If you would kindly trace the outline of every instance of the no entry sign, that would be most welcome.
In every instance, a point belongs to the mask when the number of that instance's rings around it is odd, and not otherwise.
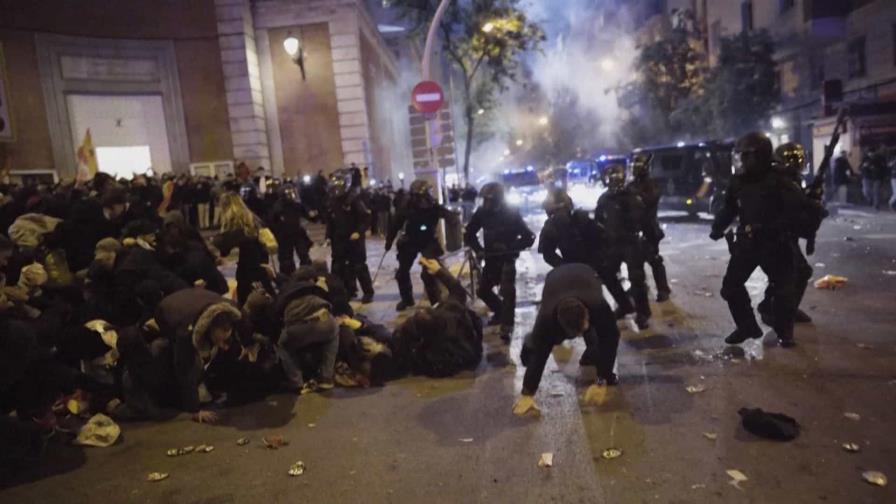
[[[415,109],[424,114],[437,112],[442,106],[444,102],[444,93],[440,85],[433,81],[422,81],[414,87],[412,94],[412,103]]]

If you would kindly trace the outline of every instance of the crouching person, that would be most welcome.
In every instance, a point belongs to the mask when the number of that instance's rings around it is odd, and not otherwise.
[[[418,310],[398,327],[390,337],[362,336],[361,340],[369,361],[371,381],[376,383],[410,374],[423,375],[436,378],[452,376],[465,370],[475,369],[482,359],[482,323],[478,315],[466,306],[467,294],[462,285],[435,259],[420,258],[419,262],[426,272],[447,290],[448,295],[442,297],[434,306]]]
[[[586,349],[580,365],[597,365],[597,387],[590,388],[586,395],[586,401],[603,391],[603,386],[618,384],[618,377],[613,373],[619,339],[619,333],[613,313],[602,294],[602,285],[595,271],[585,264],[574,263],[558,266],[547,275],[542,295],[542,302],[532,331],[525,339],[520,357],[522,364],[526,367],[521,396],[514,405],[513,412],[519,416],[538,411],[534,398],[540,383],[545,366],[554,346],[560,344],[565,340],[581,336],[585,339]]]
[[[331,390],[334,386],[334,370],[339,347],[339,320],[333,316],[333,306],[327,299],[328,293],[312,280],[296,279],[287,284],[281,291],[274,305],[275,316],[283,322],[275,348],[286,376],[288,389],[304,394],[310,392]],[[306,376],[312,378],[306,381]]]
[[[123,384],[126,410],[130,418],[158,418],[161,407],[170,405],[191,414],[193,419],[200,423],[214,423],[218,418],[214,412],[201,409],[200,389],[208,396],[204,383],[205,370],[217,355],[229,353],[232,346],[241,347],[240,339],[252,337],[240,311],[235,303],[203,288],[191,288],[178,291],[164,298],[157,307],[154,323],[148,322],[144,328],[130,327],[121,332],[117,345],[121,362],[125,369]]]

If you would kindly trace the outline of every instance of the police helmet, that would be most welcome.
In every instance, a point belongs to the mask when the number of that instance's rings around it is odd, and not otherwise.
[[[504,201],[504,188],[502,184],[498,182],[491,182],[484,185],[480,191],[480,196],[483,201],[483,207],[490,209],[495,209],[502,205]]]
[[[804,148],[800,144],[793,142],[789,142],[781,145],[774,151],[775,158],[786,172],[790,174],[797,174],[801,173],[806,161],[806,156]]]
[[[603,173],[602,177],[604,185],[612,192],[615,193],[622,191],[625,186],[626,174],[624,165],[620,164],[612,164],[607,166]]]

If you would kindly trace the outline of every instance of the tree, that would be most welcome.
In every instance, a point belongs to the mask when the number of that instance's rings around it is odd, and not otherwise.
[[[675,115],[684,126],[706,135],[729,137],[760,129],[780,100],[780,93],[772,37],[765,31],[743,33],[721,39],[718,65],[712,68],[706,80],[705,91],[699,99],[692,99],[683,105]]]
[[[496,95],[507,90],[510,82],[516,81],[521,65],[521,58],[524,53],[538,49],[545,38],[543,30],[535,23],[528,20],[524,12],[518,8],[519,0],[453,0],[447,10],[438,28],[443,50],[462,78],[463,116],[465,120],[465,146],[463,168],[465,179],[469,179],[469,164],[476,133],[476,119],[480,110],[486,112],[495,106]],[[412,20],[416,29],[411,32],[415,36],[430,25],[440,0],[394,0],[392,5],[400,8],[405,18]]]
[[[675,23],[664,36],[641,47],[634,66],[636,80],[621,87],[618,94],[620,106],[629,111],[629,117],[623,125],[623,133],[628,141],[635,143],[654,143],[672,140],[673,136],[677,135],[678,126],[673,119],[675,111],[684,104],[700,98],[703,94],[707,70],[706,57],[699,32],[688,10],[676,13]]]

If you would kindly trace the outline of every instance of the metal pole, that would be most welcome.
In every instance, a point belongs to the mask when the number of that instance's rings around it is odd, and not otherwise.
[[[435,35],[441,20],[451,0],[442,0],[435,14],[427,36],[422,63],[422,72],[423,80],[430,80],[431,74],[430,69],[432,48],[435,41]]]

